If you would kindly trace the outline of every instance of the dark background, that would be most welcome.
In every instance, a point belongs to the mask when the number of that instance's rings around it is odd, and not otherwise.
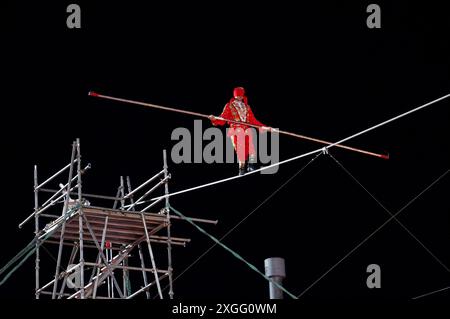
[[[86,94],[91,91],[209,114],[219,114],[235,86],[244,86],[256,117],[267,125],[319,138],[336,141],[450,92],[450,54],[449,19],[444,7],[432,3],[381,2],[382,29],[367,29],[367,2],[352,1],[249,4],[228,1],[204,3],[164,1],[145,5],[135,2],[81,1],[82,29],[66,28],[66,0],[51,4],[9,3],[2,12],[4,39],[2,46],[2,183],[4,188],[2,201],[1,262],[2,266],[33,238],[33,223],[21,230],[16,227],[33,209],[33,165],[38,164],[41,181],[69,162],[71,142],[79,136],[84,161],[93,165],[83,184],[85,192],[115,195],[120,175],[129,175],[136,186],[162,169],[162,149],[170,150],[175,143],[169,138],[175,127],[193,128],[193,117],[95,99]],[[286,288],[298,295],[385,221],[390,216],[328,157],[321,156],[228,236],[224,242],[262,270],[264,259],[271,256],[285,257],[287,268]],[[331,153],[388,209],[394,214],[449,168],[449,99],[350,141],[346,144],[378,152],[390,152],[391,159],[387,161],[337,149]],[[450,285],[450,273],[394,221],[382,229],[302,296],[305,302],[399,302]],[[310,160],[306,158],[281,166],[276,175],[255,175],[171,198],[172,205],[186,215],[219,220],[219,225],[204,227],[216,237],[222,236]],[[267,282],[221,248],[217,246],[175,282],[175,297],[182,299],[239,299],[265,300],[268,295]],[[448,193],[450,177],[446,176],[398,216],[399,220],[448,267],[450,263],[448,244],[450,227]],[[175,191],[237,174],[236,164],[168,164],[173,177],[169,188]],[[175,225],[172,233],[193,239],[186,248],[174,248],[174,275],[179,274],[213,243],[188,225]],[[34,260],[30,259],[0,290],[0,298],[29,299],[34,298]],[[315,149],[321,145],[281,136],[280,157],[284,159]],[[366,266],[379,263],[382,273],[382,289],[366,288]],[[450,290],[416,301],[422,303],[448,300]],[[53,266],[42,272],[49,278],[54,271]],[[166,261],[162,249],[158,260]]]

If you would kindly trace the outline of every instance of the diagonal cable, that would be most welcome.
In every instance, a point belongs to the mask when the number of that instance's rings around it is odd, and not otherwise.
[[[363,186],[357,178],[352,174],[333,156],[329,153],[328,155],[355,181],[358,185],[378,203],[378,205],[382,207],[407,233],[413,238],[432,256],[446,271],[450,273],[450,269],[429,249],[401,222],[374,196],[371,192],[369,192],[367,188]]]
[[[191,218],[185,216],[180,212],[171,206],[169,204],[169,208],[178,215],[178,216],[187,221],[192,225],[199,231],[208,237],[227,251],[234,257],[242,262],[255,272],[284,292],[288,295],[293,299],[297,299],[297,297],[291,293],[279,283],[270,278],[265,274],[261,272],[258,268],[245,259],[238,253],[207,232],[201,227],[194,223]]]
[[[447,170],[435,180],[422,191],[412,199],[395,214],[387,220],[363,240],[336,263],[317,279],[301,293],[297,296],[300,298],[302,296],[314,286],[330,272],[335,268],[347,258],[355,251],[366,242],[374,235],[378,232],[387,224],[394,218],[398,215],[408,207],[416,200],[421,196],[429,189],[444,177],[450,172],[450,170]]]
[[[427,296],[440,292],[450,289],[450,286],[437,290],[427,293],[411,298],[414,300],[416,300]]]

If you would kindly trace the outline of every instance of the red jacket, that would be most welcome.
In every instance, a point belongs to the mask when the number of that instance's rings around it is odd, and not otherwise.
[[[240,122],[245,123],[261,126],[266,126],[258,121],[255,117],[249,105],[244,101],[246,111],[244,115],[245,117],[245,121],[242,120],[237,109],[233,104],[235,100],[233,97],[225,106],[220,116],[222,118]],[[224,120],[217,119],[213,119],[212,124],[216,126],[218,125],[221,126],[227,123],[229,124],[230,128],[235,128],[233,129],[241,128],[245,130],[249,128],[249,126],[242,124],[237,124],[228,122]],[[229,130],[228,135],[234,135]]]

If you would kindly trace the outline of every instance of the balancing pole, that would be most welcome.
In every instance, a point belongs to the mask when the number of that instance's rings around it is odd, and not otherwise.
[[[210,119],[211,115],[174,108],[157,105],[143,102],[120,98],[104,95],[91,91],[87,94],[91,96],[111,100],[125,103],[138,105],[174,112],[185,114],[198,117]],[[314,142],[325,145],[330,145],[334,144],[331,142],[294,133],[276,129],[274,128],[268,128],[269,131],[294,137],[305,140],[313,141]],[[340,144],[333,145],[335,146],[344,149],[384,159],[389,159],[389,154],[380,154],[356,148]],[[221,118],[222,117],[212,116],[216,119],[225,121],[229,123],[239,124],[243,124],[247,126],[258,128],[263,128],[262,126]]]

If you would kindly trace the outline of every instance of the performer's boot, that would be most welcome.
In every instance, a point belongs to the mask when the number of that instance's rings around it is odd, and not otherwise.
[[[239,162],[239,175],[244,175],[246,172],[246,162]]]
[[[249,158],[247,168],[247,172],[249,172],[253,171],[257,169],[257,163],[256,156],[254,155],[250,155]]]

